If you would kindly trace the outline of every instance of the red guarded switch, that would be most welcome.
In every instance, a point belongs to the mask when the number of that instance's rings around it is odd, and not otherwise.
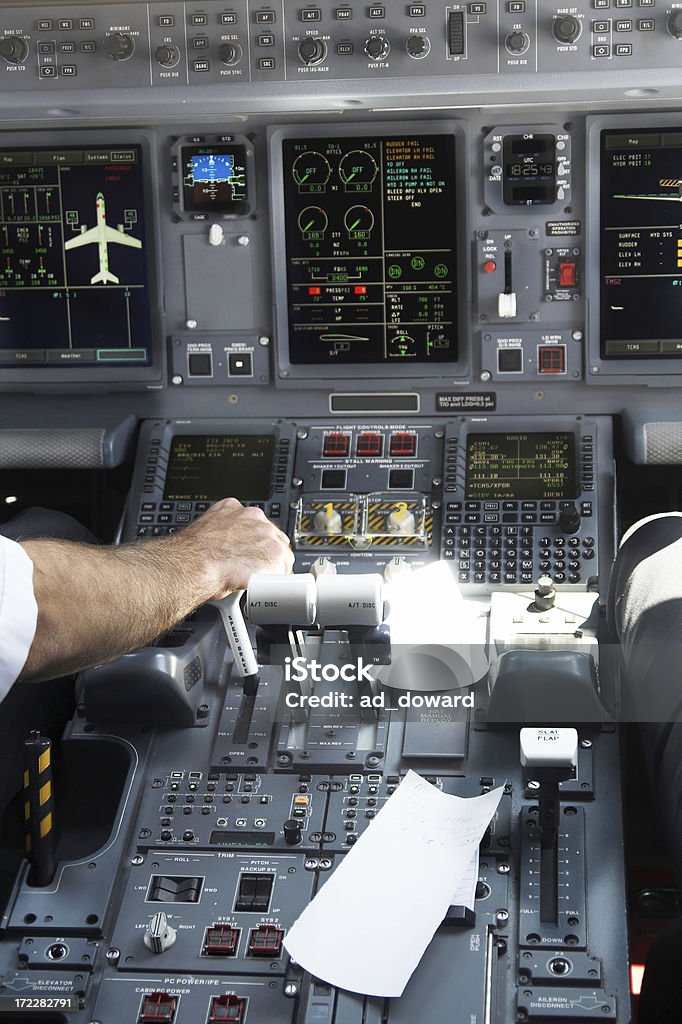
[[[207,929],[202,952],[203,956],[222,956],[231,957],[236,955],[240,934],[240,930],[229,925],[216,923]]]
[[[138,1019],[141,1024],[173,1024],[177,1003],[177,998],[165,992],[158,991],[144,996],[140,1014]]]
[[[417,439],[415,434],[409,433],[393,433],[390,439],[390,457],[414,457],[416,454],[416,445]]]
[[[209,1013],[208,1024],[222,1024],[222,1022],[230,1022],[230,1024],[242,1024],[245,1018],[246,1008],[246,999],[232,994],[226,994],[212,998]]]
[[[573,262],[561,262],[559,265],[559,286],[563,288],[573,288],[577,286],[577,265]]]
[[[248,951],[250,956],[256,957],[273,958],[281,956],[282,944],[284,931],[273,926],[267,925],[262,925],[251,930]]]
[[[356,456],[360,458],[380,457],[382,453],[383,443],[383,439],[381,434],[371,433],[362,433],[358,435],[356,445]]]
[[[566,348],[562,345],[552,346],[549,345],[538,348],[538,372],[541,374],[564,374],[566,371]]]
[[[350,448],[350,438],[348,434],[338,433],[332,433],[325,436],[323,444],[323,457],[328,458],[342,458],[348,456]]]

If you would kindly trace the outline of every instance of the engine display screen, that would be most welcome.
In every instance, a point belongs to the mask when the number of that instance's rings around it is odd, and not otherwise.
[[[458,359],[457,321],[455,139],[451,134],[383,137],[370,134],[334,138],[283,139],[283,157],[289,344],[289,359],[294,364],[435,363]]]
[[[631,132],[607,130],[601,132],[600,255],[600,338],[601,354],[604,359],[668,358],[682,357],[682,129],[648,128]]]
[[[467,499],[478,500],[508,499],[512,500],[575,499],[576,493],[575,437],[572,432],[558,433],[470,433],[467,438],[465,495]]]
[[[182,186],[183,206],[186,211],[231,214],[248,213],[246,154],[244,145],[219,144],[208,146],[182,146]]]
[[[37,369],[61,366],[128,367],[151,366],[152,358],[142,157],[140,144],[114,146],[6,149],[0,151],[0,366]]]
[[[243,501],[264,501],[269,497],[274,445],[274,437],[270,435],[176,435],[172,441],[164,491],[164,500],[214,501],[230,496]]]

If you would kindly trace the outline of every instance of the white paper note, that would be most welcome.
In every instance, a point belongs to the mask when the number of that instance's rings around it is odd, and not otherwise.
[[[503,791],[502,787],[476,798],[467,799],[444,794],[411,770],[386,804],[289,931],[283,943],[294,960],[310,973],[331,985],[372,996],[399,997],[451,903],[458,886],[471,864],[472,856],[494,814]]]
[[[476,885],[478,881],[479,861],[479,848],[477,847],[469,865],[456,888],[456,890],[451,899],[451,904],[455,906],[464,906],[474,911]]]

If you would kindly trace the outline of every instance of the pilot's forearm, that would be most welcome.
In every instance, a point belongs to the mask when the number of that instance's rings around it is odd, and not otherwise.
[[[28,540],[22,543],[34,565],[34,591],[38,607],[37,631],[20,679],[42,679],[75,672],[144,646],[207,601],[245,587],[252,572],[290,572],[294,561],[287,537],[255,507],[244,508],[236,499],[228,498],[216,503],[190,526],[175,535],[116,547],[99,547],[56,540]]]
[[[47,539],[27,541],[22,544],[34,564],[33,582],[38,611],[36,634],[20,678],[34,680],[72,673],[143,646],[165,631],[211,597],[206,571],[199,558],[192,558],[185,545],[173,543],[175,538],[110,548]]]

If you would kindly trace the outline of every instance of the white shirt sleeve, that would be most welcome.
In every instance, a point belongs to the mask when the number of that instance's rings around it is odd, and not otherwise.
[[[0,702],[4,698],[24,666],[35,634],[37,619],[37,607],[33,587],[33,564],[24,549],[18,544],[0,535]]]

